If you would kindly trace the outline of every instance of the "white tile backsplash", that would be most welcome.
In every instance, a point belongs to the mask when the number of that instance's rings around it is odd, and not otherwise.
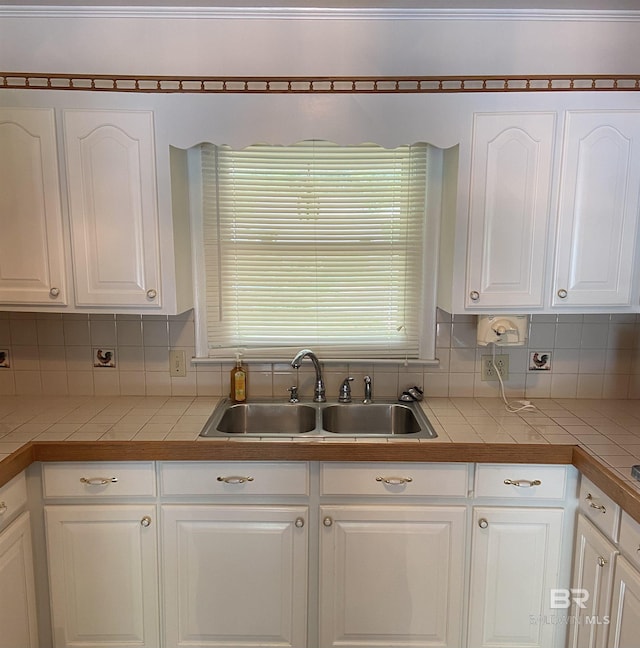
[[[160,316],[0,313],[0,345],[10,351],[11,367],[0,369],[0,395],[57,395],[206,396],[219,397],[227,394],[229,363],[195,364],[187,361],[187,377],[181,378],[169,376],[169,348],[183,349],[188,359],[194,354],[195,330],[192,312],[175,317]],[[510,375],[504,386],[508,398],[640,398],[640,317],[633,315],[564,315],[535,315],[530,318],[528,346],[500,349],[509,355]],[[491,348],[476,346],[476,316],[451,314],[438,310],[436,352],[440,366],[427,366],[383,364],[325,365],[327,394],[332,397],[347,374],[356,377],[352,387],[354,396],[360,397],[364,373],[373,375],[374,398],[395,398],[402,390],[414,385],[422,386],[429,397],[499,397],[499,383],[482,381],[480,377],[481,356],[491,353]],[[249,393],[255,396],[287,396],[287,388],[296,383],[296,373],[287,362],[249,364]],[[528,371],[529,352],[535,350],[552,351],[552,369],[549,373]],[[93,368],[92,347],[96,345],[115,349],[117,367]],[[300,394],[304,397],[311,396],[314,379],[310,366],[299,371]]]

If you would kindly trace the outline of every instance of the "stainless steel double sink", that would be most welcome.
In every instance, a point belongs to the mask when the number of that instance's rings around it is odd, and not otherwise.
[[[205,437],[230,437],[234,436],[255,437],[329,437],[333,436],[370,437],[434,438],[438,435],[418,403],[378,402],[364,404],[360,403],[291,403],[271,401],[260,401],[236,404],[228,399],[221,399],[199,435]]]

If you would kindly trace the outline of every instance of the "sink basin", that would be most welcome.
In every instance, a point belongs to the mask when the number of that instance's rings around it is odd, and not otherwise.
[[[388,435],[415,434],[421,431],[421,426],[411,408],[401,404],[370,403],[364,404],[331,405],[322,410],[322,428],[333,434],[358,435],[364,434],[371,435]]]
[[[265,437],[330,437],[339,435],[355,437],[437,438],[437,434],[419,404],[415,403],[379,402],[365,404],[359,403],[291,403],[272,401],[262,401],[234,404],[228,399],[221,399],[199,435],[205,437],[228,437],[232,436]]]
[[[211,417],[200,436],[218,436],[211,433],[216,431],[226,434],[241,434],[258,436],[278,434],[285,435],[293,435],[310,432],[316,428],[316,409],[312,406],[299,404],[277,403],[244,403],[240,404],[230,404],[222,410],[221,416]]]

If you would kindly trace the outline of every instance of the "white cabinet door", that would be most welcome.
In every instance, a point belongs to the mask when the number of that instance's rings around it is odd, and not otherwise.
[[[587,519],[580,515],[578,519],[574,552],[573,573],[571,586],[575,591],[574,601],[567,613],[575,621],[569,624],[569,637],[568,648],[605,648],[607,642],[615,560],[618,552],[612,543],[605,538]]]
[[[631,111],[568,112],[566,116],[560,189],[553,306],[632,306],[633,297],[636,252],[637,224],[639,215],[640,155],[640,112]]]
[[[550,203],[550,186],[552,171],[555,113],[498,113],[494,114],[476,114],[474,118],[469,213],[469,235],[466,306],[472,308],[542,306]]]
[[[0,303],[47,305],[67,305],[63,237],[54,116],[53,110],[0,108],[0,231],[2,235],[2,251],[0,255]]]
[[[55,648],[73,646],[87,648],[157,648],[159,644],[159,613],[155,505],[81,505],[45,506],[45,513],[52,619]]]
[[[612,606],[611,626],[609,630],[609,648],[627,648],[637,646],[640,642],[640,573],[625,558],[619,557],[616,562],[614,581],[614,592]]]
[[[452,506],[409,506],[397,505],[321,506],[320,571],[320,647],[349,646],[354,647],[460,647],[463,622],[463,609],[465,525],[465,508]]]
[[[29,513],[25,512],[0,534],[0,648],[38,648],[38,643],[34,573]]]
[[[161,307],[160,271],[153,115],[149,112],[64,110],[64,119],[66,154],[74,275],[77,306],[132,306]]]
[[[165,632],[164,643],[165,648],[190,647],[254,648],[258,647],[301,648],[306,647],[308,542],[307,533],[307,508],[303,506],[247,505],[164,505],[163,510],[163,563]]]
[[[473,514],[473,525],[468,642],[468,648],[550,648],[559,644],[555,634],[566,629],[548,621],[556,611],[550,608],[550,590],[559,587],[558,580],[562,539],[563,510],[555,508],[475,507]]]

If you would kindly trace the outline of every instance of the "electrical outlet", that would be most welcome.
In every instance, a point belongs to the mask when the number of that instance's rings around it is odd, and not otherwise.
[[[481,380],[486,381],[498,381],[498,376],[495,370],[499,371],[503,380],[507,380],[509,376],[509,354],[500,354],[495,356],[489,355],[481,355],[482,365]]]
[[[185,352],[182,350],[171,350],[169,353],[170,375],[173,377],[186,377],[186,363]]]

